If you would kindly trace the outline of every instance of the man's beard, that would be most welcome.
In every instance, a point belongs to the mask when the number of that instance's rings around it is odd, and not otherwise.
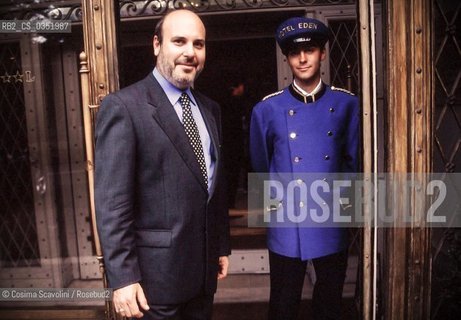
[[[164,58],[162,54],[159,54],[158,59],[159,59],[158,64],[159,70],[162,75],[171,83],[175,86],[180,89],[186,89],[192,86],[195,80],[198,76],[201,71],[198,70],[195,65],[196,70],[195,74],[193,73],[186,73],[179,71],[176,67],[178,66],[178,62],[187,63],[187,62],[175,60],[173,65],[170,65]]]

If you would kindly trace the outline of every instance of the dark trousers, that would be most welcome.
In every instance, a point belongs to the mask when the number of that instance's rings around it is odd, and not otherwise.
[[[307,261],[303,261],[298,258],[292,258],[276,254],[276,253],[269,251],[270,267],[270,279],[271,289],[270,293],[269,320],[284,320],[297,319],[298,311],[301,299],[304,279],[306,271]],[[316,275],[316,281],[314,288],[312,300],[313,312],[313,319],[320,320],[333,319],[337,320],[341,318],[340,313],[340,308],[343,288],[347,266],[347,250],[345,251],[318,258],[312,259]]]
[[[150,309],[147,311],[141,311],[145,314],[142,319],[151,320],[207,320],[211,319],[212,313],[213,299],[213,295],[200,295],[184,303],[169,305],[149,305]]]

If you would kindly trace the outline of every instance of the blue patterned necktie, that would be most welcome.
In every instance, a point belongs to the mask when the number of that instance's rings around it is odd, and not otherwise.
[[[207,171],[202,144],[200,137],[199,131],[196,123],[193,117],[191,108],[190,104],[191,102],[189,97],[186,92],[182,94],[179,100],[182,107],[183,117],[183,124],[185,132],[188,137],[200,167],[204,180],[205,184],[208,185],[208,180]]]

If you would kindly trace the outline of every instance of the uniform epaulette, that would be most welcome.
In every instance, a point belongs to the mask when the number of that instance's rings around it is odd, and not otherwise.
[[[274,96],[276,96],[282,93],[283,93],[284,90],[283,90],[276,92],[268,95],[263,98],[262,101],[266,101],[265,100]]]
[[[343,92],[349,94],[353,96],[355,96],[355,94],[345,89],[332,86],[331,85],[331,90]]]

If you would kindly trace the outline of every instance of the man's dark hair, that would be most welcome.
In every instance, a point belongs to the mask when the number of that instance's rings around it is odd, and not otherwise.
[[[168,14],[166,14],[160,19],[156,25],[155,29],[154,30],[154,36],[157,36],[159,42],[162,43],[163,37],[163,24],[165,19]]]
[[[299,48],[304,47],[312,47],[319,48],[321,51],[326,50],[326,42],[322,41],[321,42],[315,41],[313,41],[307,44],[307,43],[292,44],[287,46],[282,49],[281,49],[283,54],[286,56],[287,56],[293,51],[299,50]]]

